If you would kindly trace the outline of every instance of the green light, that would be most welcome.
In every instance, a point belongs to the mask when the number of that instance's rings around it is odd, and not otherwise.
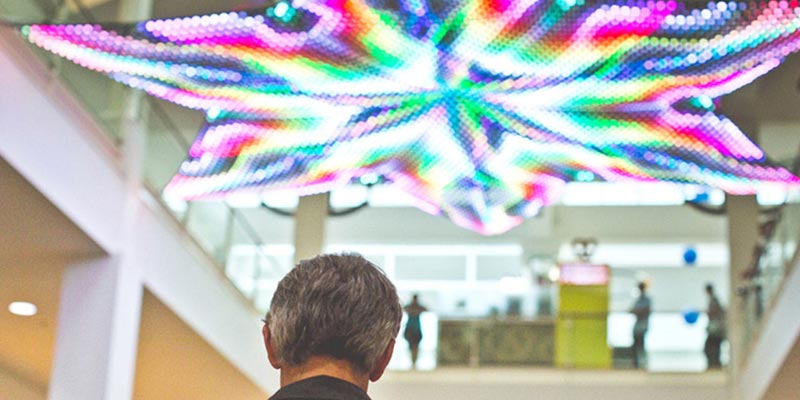
[[[595,177],[595,174],[589,171],[579,171],[576,175],[576,180],[580,182],[589,182],[594,181]]]
[[[290,7],[289,6],[286,2],[280,2],[275,6],[274,11],[274,15],[279,18],[282,19],[287,16]]]
[[[706,96],[699,96],[698,98],[697,96],[697,101],[700,106],[708,110],[713,109],[714,106],[713,101],[710,97]]]
[[[297,10],[291,6],[290,2],[284,1],[280,1],[273,7],[266,10],[267,16],[276,18],[285,23],[289,23],[293,19],[297,12]]]

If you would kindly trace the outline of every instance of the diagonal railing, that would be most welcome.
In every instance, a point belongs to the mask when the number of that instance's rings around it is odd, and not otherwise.
[[[161,204],[184,230],[225,274],[232,283],[261,311],[265,308],[264,299],[258,299],[258,284],[264,280],[279,277],[285,272],[264,249],[264,239],[246,215],[222,202],[175,202],[162,198],[161,193],[187,155],[193,138],[203,118],[197,113],[171,110],[170,105],[149,96],[144,96],[138,122],[144,128],[143,185]],[[31,46],[32,51],[38,55],[57,79],[63,84],[94,118],[119,152],[125,144],[122,127],[122,105],[120,100],[130,89],[106,77]],[[44,2],[0,0],[0,21],[13,25],[23,22],[67,22],[73,17],[85,22],[98,21],[94,13],[79,0]],[[235,261],[233,255],[236,248],[247,248],[248,252],[236,252]]]
[[[744,332],[744,349],[750,349],[757,340],[774,304],[784,285],[785,280],[798,262],[800,255],[800,198],[791,198],[788,194],[786,202],[764,214],[759,227],[760,238],[754,250],[754,256],[750,268],[744,272],[745,283],[737,288],[737,294],[741,297],[744,304],[745,321]],[[792,173],[800,174],[800,148],[796,157],[785,165]]]

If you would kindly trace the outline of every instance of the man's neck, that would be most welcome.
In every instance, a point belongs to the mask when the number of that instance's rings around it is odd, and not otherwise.
[[[323,356],[316,356],[311,358],[302,365],[281,368],[280,383],[282,388],[292,383],[317,376],[328,376],[349,382],[357,386],[366,392],[368,387],[369,379],[368,374],[356,372],[349,362],[331,357]]]

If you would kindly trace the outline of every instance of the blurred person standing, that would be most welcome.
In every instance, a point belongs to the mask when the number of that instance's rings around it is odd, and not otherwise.
[[[367,391],[369,382],[377,381],[383,374],[392,355],[402,316],[402,310],[395,287],[378,267],[357,254],[321,255],[309,260],[303,260],[279,282],[262,330],[269,363],[280,372],[280,388],[269,400],[303,399],[308,400],[370,400]]]
[[[639,296],[632,307],[629,312],[635,315],[636,319],[633,329],[633,363],[635,368],[643,367],[646,359],[645,341],[645,337],[649,327],[649,319],[651,312],[652,304],[651,300],[646,294],[647,285],[643,282],[638,283]]]
[[[713,285],[709,283],[704,287],[709,300],[707,311],[708,320],[707,333],[707,338],[704,347],[704,351],[707,361],[708,369],[717,369],[721,368],[720,353],[721,344],[726,335],[725,320],[725,312],[716,296]]]
[[[412,369],[416,369],[416,364],[418,356],[420,343],[422,339],[422,330],[421,326],[420,315],[428,309],[419,303],[418,294],[413,294],[411,303],[405,306],[404,309],[408,316],[406,326],[404,332],[404,337],[408,343],[411,355]]]

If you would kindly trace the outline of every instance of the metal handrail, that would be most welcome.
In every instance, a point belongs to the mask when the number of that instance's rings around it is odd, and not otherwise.
[[[800,222],[791,220],[794,215],[787,213],[800,205],[784,203],[775,208],[770,218],[762,223],[759,227],[760,238],[754,250],[754,255],[750,267],[744,273],[745,283],[738,287],[737,291],[745,303],[745,357],[748,357],[758,339],[777,298],[783,289],[783,284],[800,256]],[[787,257],[781,257],[778,261],[779,265],[768,267],[773,261],[774,255],[769,251],[776,246],[782,249],[784,244],[781,238],[776,238],[781,242],[775,243],[776,235],[782,228],[787,228],[797,233],[793,240],[797,243],[793,253]],[[789,170],[796,175],[800,175],[800,148],[790,163],[786,163]],[[770,282],[770,278],[776,277],[765,273],[773,269],[780,274],[778,282]]]

